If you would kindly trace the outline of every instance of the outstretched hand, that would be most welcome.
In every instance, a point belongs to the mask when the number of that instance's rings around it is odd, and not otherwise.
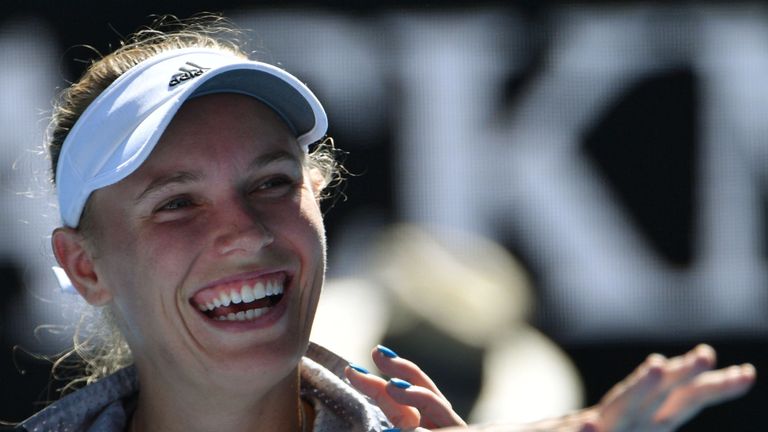
[[[684,355],[668,359],[658,354],[652,354],[630,375],[611,389],[597,405],[559,418],[541,421],[526,426],[494,424],[470,426],[471,430],[491,432],[534,431],[567,432],[667,432],[675,430],[705,408],[744,395],[755,382],[756,372],[751,363],[715,370],[716,354],[709,345],[700,345]],[[452,431],[466,430],[463,422],[427,375],[411,362],[396,356],[390,357],[386,348],[381,347],[373,352],[374,361],[383,373],[395,378],[388,382],[366,372],[362,373],[348,367],[346,374],[353,386],[376,401],[395,426],[404,429],[422,427],[430,429],[448,427]],[[401,385],[400,380],[406,380],[411,386]]]
[[[688,421],[705,408],[743,395],[754,384],[756,373],[751,363],[712,371],[716,361],[716,353],[709,345],[700,345],[684,355],[668,359],[658,354],[653,354],[631,374],[607,393],[598,405],[575,415],[583,417],[583,422],[576,430],[583,432],[591,431],[600,432],[663,432],[672,431]]]
[[[389,382],[371,373],[359,366],[351,365],[345,371],[345,375],[356,389],[374,400],[395,427],[403,429],[413,429],[421,427],[431,429],[453,426],[466,426],[465,422],[453,410],[450,404],[434,383],[416,364],[399,356],[386,347],[378,346],[372,352],[373,361],[382,373],[390,377]]]

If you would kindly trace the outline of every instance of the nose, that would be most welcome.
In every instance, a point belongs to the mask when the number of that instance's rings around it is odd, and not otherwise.
[[[219,254],[224,255],[236,253],[251,253],[256,252],[272,243],[275,238],[262,219],[258,217],[257,213],[240,202],[228,205],[220,206],[217,212],[217,217],[215,221],[216,228],[215,247]]]

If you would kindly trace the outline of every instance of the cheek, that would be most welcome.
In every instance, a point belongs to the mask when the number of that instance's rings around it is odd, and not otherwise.
[[[173,280],[172,275],[177,266],[172,264],[180,261],[189,247],[183,243],[185,238],[172,231],[152,229],[142,225],[129,222],[130,209],[124,207],[123,203],[106,200],[100,195],[98,218],[96,222],[99,240],[99,259],[103,277],[107,286],[112,290],[121,310],[131,303],[139,303],[144,291],[151,291],[157,284],[167,280]],[[120,196],[123,192],[118,190],[110,193],[111,196]]]
[[[183,276],[183,263],[186,258],[186,254],[192,250],[192,246],[186,243],[190,237],[167,231],[113,230],[103,250],[103,272],[105,281],[114,293],[115,305],[128,323],[139,320],[155,305],[159,304],[158,300],[160,296],[173,295],[173,291],[166,288],[177,283]]]
[[[300,214],[305,234],[302,238],[304,243],[300,246],[305,253],[302,257],[303,274],[300,283],[302,288],[301,311],[299,318],[300,337],[304,340],[309,340],[313,321],[324,282],[326,259],[326,242],[324,226],[321,213],[315,198],[312,196],[302,204]]]
[[[324,225],[319,205],[310,190],[305,190],[298,203],[298,208],[288,211],[280,217],[275,218],[275,223],[282,221],[289,224],[283,226],[279,229],[292,244],[292,248],[298,252],[304,268],[304,276],[307,280],[302,281],[304,286],[314,286],[322,283],[322,277],[324,273],[326,257],[326,242]]]
[[[137,353],[157,352],[158,343],[162,346],[172,347],[174,339],[170,338],[169,316],[175,316],[177,289],[189,266],[183,264],[191,259],[186,254],[193,249],[189,244],[180,243],[184,237],[165,232],[159,233],[140,233],[122,238],[114,238],[110,245],[112,251],[105,261],[107,265],[105,269],[110,286],[114,287],[113,309],[117,324],[131,347]],[[159,350],[166,351],[166,347]]]
[[[311,238],[316,247],[316,253],[324,268],[325,265],[326,251],[326,241],[324,224],[321,211],[318,203],[314,195],[308,193],[303,198],[300,212],[301,218],[307,227],[307,236]]]
[[[140,256],[137,252],[136,237],[125,227],[114,224],[107,229],[100,229],[98,237],[97,255],[94,262],[100,282],[111,291],[116,299],[122,297],[125,291],[132,288],[137,262]]]
[[[143,315],[146,316],[146,309],[142,302],[144,296],[140,295],[140,291],[146,284],[140,278],[145,272],[139,269],[140,265],[141,254],[137,253],[136,241],[134,236],[124,236],[122,230],[115,229],[102,236],[99,245],[99,253],[98,258],[95,262],[99,278],[99,282],[112,293],[111,311],[115,319],[115,323],[132,348],[143,345],[143,338],[139,330]]]

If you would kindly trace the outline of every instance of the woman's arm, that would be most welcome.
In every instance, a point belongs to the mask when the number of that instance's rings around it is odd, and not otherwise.
[[[665,432],[674,430],[689,420],[705,408],[743,395],[754,384],[756,373],[754,367],[748,364],[715,370],[716,353],[709,345],[700,345],[684,355],[668,359],[658,354],[652,354],[630,375],[611,389],[597,405],[558,418],[545,420],[526,425],[493,424],[469,426],[469,430],[488,432],[526,432],[541,431],[564,432]],[[414,364],[381,347],[373,351],[373,360],[384,374],[397,379],[387,381],[368,373],[362,373],[348,367],[346,374],[353,386],[376,401],[384,412],[396,426],[404,430],[418,428],[448,428],[440,431],[466,431],[467,427],[429,377]],[[410,386],[403,384],[397,380],[405,380]]]

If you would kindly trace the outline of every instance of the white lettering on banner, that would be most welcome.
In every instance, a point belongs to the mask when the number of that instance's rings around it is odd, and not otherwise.
[[[401,78],[406,86],[398,130],[401,176],[405,218],[425,223],[446,224],[487,233],[513,232],[543,274],[544,287],[556,301],[547,316],[560,323],[556,327],[563,338],[676,336],[687,337],[733,330],[766,330],[765,263],[761,256],[762,225],[759,216],[759,174],[765,172],[767,135],[764,125],[768,116],[768,34],[760,16],[691,11],[668,20],[648,20],[653,10],[572,10],[557,16],[549,66],[533,82],[505,120],[491,126],[497,113],[490,96],[502,86],[504,64],[498,61],[494,22],[474,22],[458,15],[438,22],[403,20],[397,33],[402,39]],[[672,269],[653,254],[606,188],[606,184],[581,157],[579,138],[626,88],[650,74],[680,64],[689,64],[704,82],[701,170],[697,193],[701,197],[694,265],[688,270]]]

